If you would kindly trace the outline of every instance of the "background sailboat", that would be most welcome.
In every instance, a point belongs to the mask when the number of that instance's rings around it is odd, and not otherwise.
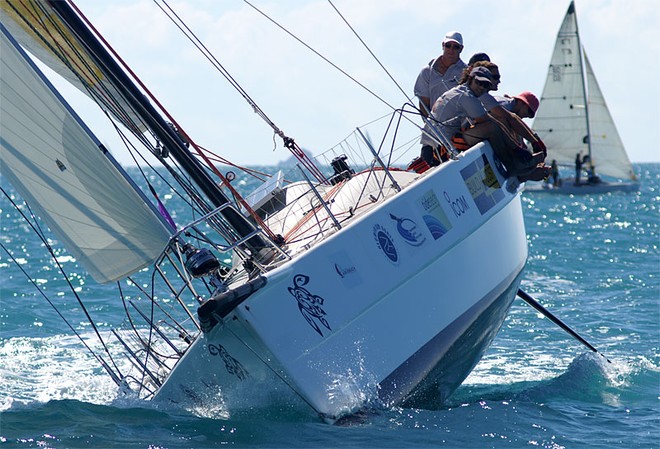
[[[530,185],[527,190],[542,190],[560,193],[593,193],[611,191],[636,191],[639,186],[632,166],[608,108],[588,58],[580,40],[574,2],[571,2],[559,31],[549,67],[545,85],[533,126],[548,147],[548,161],[556,160],[558,166],[574,168],[577,153],[584,161],[582,168],[587,174],[580,173],[577,182],[575,176],[563,178],[558,184]]]

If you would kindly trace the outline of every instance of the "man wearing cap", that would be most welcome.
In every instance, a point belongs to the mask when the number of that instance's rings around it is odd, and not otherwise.
[[[428,117],[432,107],[437,99],[446,91],[458,85],[459,80],[463,71],[467,66],[459,57],[463,49],[463,39],[461,33],[453,31],[447,33],[442,41],[443,53],[423,67],[418,76],[414,86],[414,94],[418,97],[420,111],[423,117]],[[433,157],[434,149],[438,147],[437,143],[430,135],[428,125],[425,124],[425,130],[422,134],[421,139],[422,149],[421,154],[423,159],[431,166],[438,165],[440,161]]]
[[[484,94],[480,99],[489,113],[493,115],[496,119],[502,121],[520,137],[531,143],[535,152],[542,152],[547,155],[546,146],[540,138],[521,118],[534,118],[537,109],[539,105],[539,100],[534,94],[528,91],[524,91],[518,95],[513,97],[506,95],[504,97],[498,96],[493,96],[488,93]]]
[[[545,145],[540,138],[521,118],[533,118],[539,105],[539,100],[534,94],[528,91],[525,91],[517,96],[513,97],[506,95],[504,97],[494,96],[487,92],[479,97],[486,110],[497,120],[503,123],[507,128],[512,130],[516,135],[517,139],[523,147],[523,138],[531,143],[535,152],[542,152],[547,156],[547,151]],[[493,86],[489,91],[497,91],[501,78],[499,68],[496,64],[490,61],[482,61],[475,63],[475,67],[483,66],[489,70],[494,80]]]
[[[423,67],[418,76],[414,88],[414,93],[419,99],[421,113],[426,117],[437,99],[446,91],[458,85],[462,72],[467,66],[460,58],[460,54],[463,49],[463,39],[461,33],[454,31],[446,34],[442,42],[443,54],[431,61]]]
[[[435,103],[432,109],[431,116],[435,121],[435,125],[444,140],[448,140],[461,131],[467,122],[474,124],[488,121],[488,114],[479,97],[487,92],[492,86],[494,81],[490,71],[483,67],[476,67],[470,73],[466,82],[444,93]]]
[[[479,98],[490,90],[497,84],[490,70],[483,66],[479,66],[472,69],[466,82],[444,93],[436,102],[433,107],[431,116],[436,122],[436,127],[444,140],[448,140],[460,133],[470,147],[483,140],[488,139],[496,155],[504,165],[511,176],[523,177],[531,174],[546,157],[541,153],[532,154],[519,148],[519,145],[510,129],[490,116]],[[543,168],[540,174],[545,174]]]

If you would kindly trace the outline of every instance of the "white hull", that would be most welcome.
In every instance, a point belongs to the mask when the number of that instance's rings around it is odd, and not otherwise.
[[[377,399],[393,405],[422,392],[433,391],[444,401],[472,370],[500,328],[516,292],[528,253],[518,181],[502,178],[488,143],[481,144],[422,174],[391,167],[413,147],[396,141],[408,120],[392,120],[377,150],[358,127],[357,131],[368,151],[360,155],[353,143],[346,147],[366,169],[356,174],[348,165],[344,142],[323,153],[335,173],[328,180],[312,161],[306,161],[303,181],[284,186],[283,176],[275,176],[247,198],[250,205],[232,192],[233,187],[208,158],[203,157],[217,179],[200,162],[204,153],[127,69],[123,67],[68,2],[31,2],[2,6],[2,61],[10,76],[3,76],[3,99],[2,162],[13,170],[16,185],[33,180],[20,191],[52,216],[46,223],[100,283],[118,280],[117,293],[125,307],[126,320],[105,339],[96,331],[105,353],[98,354],[86,344],[118,386],[141,397],[213,407],[237,400],[244,405],[261,400],[268,390],[294,392],[320,415],[332,421]],[[150,183],[142,192],[123,171],[5,29],[4,22],[56,71],[62,69],[140,140],[135,154],[157,155],[181,188],[170,189],[190,207],[191,223],[174,223]],[[74,48],[84,63],[71,62],[68,51],[56,56],[52,48]],[[128,370],[114,362],[109,346],[130,362]],[[287,147],[298,156],[302,149],[278,130]],[[405,108],[394,111],[391,120],[406,113]]]
[[[519,191],[513,186],[480,192],[486,182],[506,183],[494,168],[491,149],[481,144],[458,159],[425,174],[419,179],[286,264],[266,274],[267,284],[247,299],[209,332],[196,340],[169,375],[155,397],[177,402],[217,394],[218,386],[222,395],[247,383],[288,385],[322,416],[331,420],[356,410],[376,396],[388,404],[401,402],[416,392],[432,387],[440,389],[442,400],[453,392],[476,364],[501,325],[515,295],[527,257],[527,246]],[[485,154],[490,159],[484,172]]]

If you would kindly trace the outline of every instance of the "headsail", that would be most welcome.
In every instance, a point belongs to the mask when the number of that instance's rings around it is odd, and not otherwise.
[[[590,130],[593,162],[599,174],[625,179],[635,180],[636,176],[621,139],[615,125],[586,54],[584,53],[588,93]]]
[[[107,80],[102,70],[84,49],[83,45],[47,2],[32,0],[28,1],[2,0],[0,4],[0,20],[17,42],[32,55],[86,95],[92,97],[126,127],[143,133],[146,129],[139,118],[117,92],[112,83]],[[113,102],[120,102],[119,107]]]
[[[0,157],[2,173],[37,212],[83,267],[99,282],[110,282],[129,275],[152,262],[161,252],[169,240],[170,230],[155,210],[133,186],[121,169],[79,118],[69,107],[4,27],[0,24]]]
[[[571,3],[560,28],[552,55],[542,96],[533,126],[549,148],[549,159],[556,159],[560,165],[573,166],[577,152],[590,156],[598,174],[627,179],[634,179],[634,172],[587,57],[580,42],[574,4]]]

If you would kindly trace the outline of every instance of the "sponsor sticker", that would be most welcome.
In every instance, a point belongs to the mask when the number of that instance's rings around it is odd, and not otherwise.
[[[448,232],[452,227],[451,223],[444,211],[437,196],[433,190],[428,190],[418,201],[418,205],[421,209],[423,219],[433,238],[437,240]]]
[[[461,170],[461,174],[470,193],[481,214],[484,214],[505,197],[495,173],[486,156],[482,154],[481,158],[477,159]]]
[[[346,287],[351,288],[356,286],[362,284],[362,279],[354,263],[348,254],[342,251],[334,254],[331,256],[330,261],[334,271]]]
[[[396,222],[396,230],[406,243],[414,247],[417,247],[421,245],[425,242],[426,238],[422,232],[417,228],[417,223],[412,219],[405,217],[399,217],[391,213],[389,214],[390,218]]]
[[[392,237],[386,229],[380,224],[376,224],[373,229],[373,235],[377,245],[381,250],[386,257],[394,264],[398,264],[400,260],[400,257]]]

